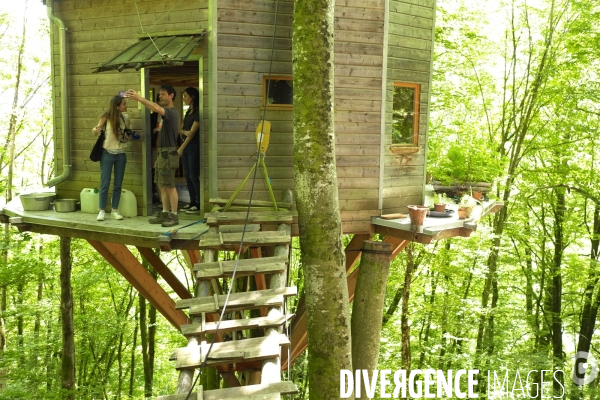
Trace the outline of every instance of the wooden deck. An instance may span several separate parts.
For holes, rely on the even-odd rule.
[[[386,236],[392,236],[401,239],[409,240],[427,244],[434,240],[438,240],[446,238],[459,236],[466,237],[470,236],[472,232],[476,230],[479,220],[490,213],[495,212],[504,206],[504,203],[500,201],[487,201],[475,207],[471,216],[466,219],[458,219],[456,210],[458,206],[453,204],[446,207],[453,210],[450,217],[426,217],[422,229],[414,232],[409,218],[386,219],[379,217],[374,217],[370,220],[374,228],[374,232]]]
[[[208,226],[204,223],[199,222],[202,217],[198,214],[179,213],[180,225],[166,229],[159,224],[150,224],[148,215],[115,220],[111,218],[108,212],[104,221],[96,221],[97,214],[83,213],[79,211],[63,213],[58,213],[53,210],[41,211],[24,211],[18,197],[4,207],[0,214],[0,221],[9,222],[21,231],[26,231],[91,240],[152,248],[163,247],[161,242],[170,241],[170,248],[192,250],[199,249],[199,235],[208,230]]]

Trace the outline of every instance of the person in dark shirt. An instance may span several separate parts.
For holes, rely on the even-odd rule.
[[[162,85],[159,90],[160,105],[146,99],[131,88],[126,92],[125,96],[141,103],[150,110],[156,112],[162,116],[162,125],[159,133],[155,180],[160,190],[163,210],[155,217],[148,220],[152,224],[160,224],[164,227],[168,227],[179,225],[177,212],[178,204],[178,194],[176,189],[175,172],[179,166],[179,159],[177,143],[180,117],[173,104],[176,94],[175,89],[169,85]]]
[[[186,138],[179,148],[178,152],[182,158],[188,190],[190,198],[190,203],[181,209],[189,213],[198,213],[200,209],[200,189],[199,174],[200,170],[199,131],[200,116],[199,103],[199,94],[198,90],[192,87],[187,87],[182,94],[183,102],[189,106],[178,133]]]

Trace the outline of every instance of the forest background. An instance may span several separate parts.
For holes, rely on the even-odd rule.
[[[600,182],[597,176],[600,154],[597,130],[600,111],[598,72],[600,47],[600,5],[590,0],[546,0],[482,1],[438,0],[427,168],[436,176],[444,177],[457,162],[485,175],[494,182],[493,196],[507,203],[501,211],[480,221],[478,230],[470,239],[447,239],[425,246],[411,246],[393,261],[387,286],[379,368],[511,370],[511,389],[514,371],[564,370],[564,398],[593,398],[598,395],[598,378],[582,388],[571,383],[574,352],[586,350],[600,360],[596,315],[600,300],[598,249],[600,238]],[[138,399],[172,392],[178,376],[168,358],[173,348],[183,345],[182,339],[86,242],[74,240],[72,245],[78,399]],[[57,237],[21,233],[6,227],[0,263],[0,318],[0,399],[61,398],[60,385],[61,326],[60,322],[59,245]],[[41,1],[0,3],[0,190],[6,203],[19,193],[39,188],[53,176],[53,159],[48,24]],[[309,398],[305,357],[298,359],[291,373],[300,390],[297,399]],[[176,254],[162,253],[163,260],[192,284]],[[302,269],[295,251],[293,277],[302,289]],[[481,393],[481,397],[493,397],[495,393]],[[148,357],[154,359],[148,370]]]

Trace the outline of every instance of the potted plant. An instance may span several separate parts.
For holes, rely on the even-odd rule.
[[[471,213],[478,202],[472,197],[468,195],[464,195],[459,202],[458,211],[458,215],[459,219],[464,219],[470,217]]]
[[[436,191],[445,190],[448,194],[450,191],[468,193],[471,187],[476,191],[489,187],[498,176],[502,173],[503,163],[493,149],[489,148],[489,144],[474,139],[468,143],[458,142],[451,143],[447,148],[437,152],[432,152],[432,158],[428,167],[432,174]]]
[[[433,198],[434,204],[434,211],[439,212],[444,212],[446,208],[446,205],[448,201],[448,199],[445,193],[436,193]]]

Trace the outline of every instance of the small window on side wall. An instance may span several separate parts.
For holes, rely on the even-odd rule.
[[[293,78],[290,76],[271,76],[269,80],[269,76],[263,76],[263,106],[267,105],[269,109],[293,109]]]
[[[420,88],[420,84],[404,83],[394,83],[393,104],[392,129],[392,145],[418,145],[419,108]]]

